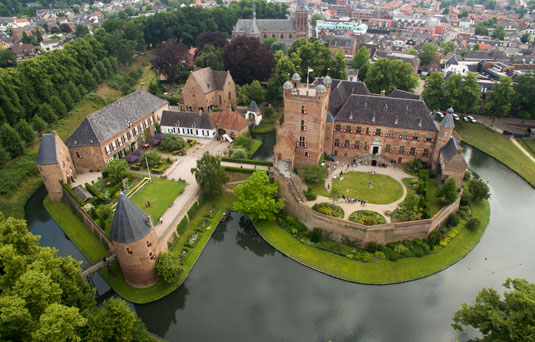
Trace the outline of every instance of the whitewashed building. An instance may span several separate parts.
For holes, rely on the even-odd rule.
[[[162,134],[174,134],[186,137],[214,139],[217,135],[217,130],[215,125],[209,114],[205,113],[184,112],[168,111],[163,111],[160,125]]]

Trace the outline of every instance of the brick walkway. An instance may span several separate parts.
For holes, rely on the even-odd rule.
[[[352,203],[347,203],[342,199],[337,201],[336,204],[344,210],[344,219],[348,219],[352,212],[359,210],[371,210],[379,213],[384,216],[387,222],[391,222],[390,216],[385,215],[386,210],[393,212],[405,198],[407,193],[407,190],[402,181],[403,178],[416,178],[405,173],[400,166],[390,166],[387,168],[359,165],[356,167],[348,167],[348,163],[344,163],[345,167],[342,168],[338,167],[334,172],[330,172],[325,182],[325,188],[332,186],[333,176],[339,174],[341,169],[345,173],[353,171],[366,172],[375,171],[375,173],[390,176],[401,184],[403,191],[402,197],[396,201],[388,204],[374,204],[368,203],[363,205],[358,202]],[[330,198],[318,195],[317,200],[305,202],[305,204],[311,207],[316,203],[325,202],[331,202]]]

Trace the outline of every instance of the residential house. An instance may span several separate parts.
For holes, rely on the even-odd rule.
[[[333,35],[331,36],[327,36],[326,38],[329,42],[328,48],[335,54],[341,49],[346,57],[351,58],[356,54],[357,48],[357,41],[354,36]]]
[[[224,112],[213,112],[209,114],[217,129],[218,137],[223,137],[226,135],[230,136],[232,139],[248,131],[249,123],[244,117],[239,114],[235,112],[226,113]]]
[[[180,112],[164,110],[162,114],[161,124],[161,132],[163,133],[180,135],[189,138],[203,138],[212,139],[216,138],[217,131],[214,123],[209,114],[205,113]]]

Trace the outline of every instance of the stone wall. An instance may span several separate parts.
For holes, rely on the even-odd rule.
[[[110,240],[107,237],[105,233],[83,209],[79,205],[74,198],[72,198],[70,194],[62,187],[63,191],[63,199],[64,203],[72,209],[76,215],[80,217],[86,227],[98,236],[100,241],[104,241],[107,245],[109,250],[113,255],[114,247]]]
[[[279,194],[285,201],[285,210],[290,214],[296,217],[302,223],[306,225],[308,229],[319,228],[326,232],[330,233],[333,239],[340,241],[345,238],[358,242],[360,246],[364,247],[368,242],[373,241],[382,244],[406,239],[427,238],[429,234],[442,225],[450,215],[458,210],[460,202],[460,196],[454,204],[444,207],[431,218],[422,220],[390,223],[372,226],[367,226],[353,222],[325,215],[315,211],[310,207],[296,199],[291,190],[288,180],[275,171],[275,177],[278,181],[279,185]]]

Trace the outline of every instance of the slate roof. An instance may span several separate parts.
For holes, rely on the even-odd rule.
[[[227,112],[214,112],[209,114],[213,122],[217,128],[225,128],[233,130],[240,130],[248,125],[248,121],[243,117],[239,114],[235,112],[225,113]]]
[[[82,186],[79,186],[73,189],[73,190],[77,197],[84,202],[94,198],[94,197],[86,188]]]
[[[422,99],[420,95],[398,89],[394,89],[390,94],[389,97],[396,98],[412,99],[416,100],[420,100]]]
[[[256,22],[256,17],[253,17],[251,24],[248,31],[247,32],[248,35],[255,35],[260,34],[260,32]]]
[[[451,128],[451,129],[455,128],[454,119],[452,114],[450,113],[448,113],[441,122],[440,125],[442,127],[447,128]]]
[[[47,134],[43,134],[39,149],[38,154],[36,158],[36,164],[41,165],[45,165],[56,164],[57,162],[56,148],[55,137],[53,133],[49,133]]]
[[[449,141],[441,148],[440,153],[444,160],[444,161],[448,161],[457,153],[458,153],[460,145],[458,141],[452,136],[451,136]]]
[[[256,19],[256,23],[259,33],[294,33],[296,32],[294,19]],[[238,33],[248,33],[251,27],[253,19],[239,19],[233,29],[233,32]]]
[[[433,119],[429,114],[430,111],[422,100],[402,99],[383,96],[361,95],[351,95],[344,105],[335,116],[335,122],[344,122],[389,127],[401,129],[408,129],[428,131],[438,131]]]
[[[355,38],[353,37],[339,35],[336,35],[332,36],[329,42],[329,47],[336,48],[352,49],[354,42]]]
[[[215,90],[223,90],[224,85],[227,77],[227,71],[215,71],[209,67],[200,69],[191,73],[205,94]]]
[[[327,113],[326,122],[330,123],[334,123],[334,118],[330,112]]]
[[[251,101],[248,107],[248,111],[254,112],[257,113],[261,110],[260,109],[255,101],[253,101],[255,100]]]
[[[167,101],[159,98],[145,91],[138,90],[130,94],[97,111],[86,117],[70,137],[65,142],[67,146],[72,147],[81,146],[100,145],[129,127],[130,125],[139,121],[144,117],[162,107],[168,103]]]
[[[329,106],[328,111],[334,116],[336,116],[338,112],[352,94],[366,95],[371,94],[363,82],[354,82],[342,80],[338,80],[334,79],[336,80],[332,80],[331,87],[331,91],[329,101]]]
[[[123,243],[128,243],[138,241],[148,235],[151,231],[151,225],[148,223],[151,218],[138,207],[121,191],[118,200],[114,216],[110,228],[110,237],[112,241]]]
[[[212,119],[209,114],[205,113],[201,114],[190,112],[163,111],[161,119],[161,126],[180,127],[189,128],[212,129],[216,127]]]

